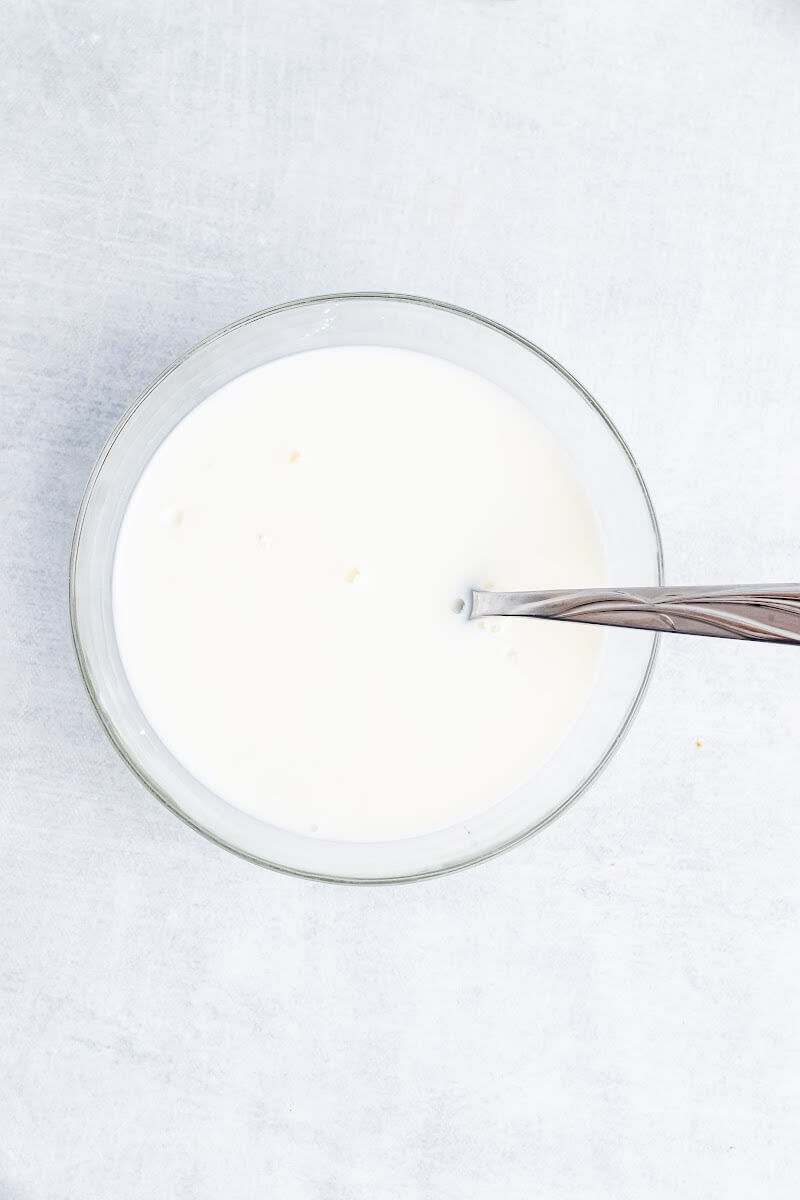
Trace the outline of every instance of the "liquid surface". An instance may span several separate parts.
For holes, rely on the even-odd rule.
[[[506,590],[603,584],[606,570],[599,529],[571,463],[553,438],[521,403],[483,378],[450,363],[413,352],[379,347],[345,347],[299,354],[265,365],[228,384],[198,406],[165,440],[142,474],[122,523],[114,564],[113,611],[121,658],[138,701],[158,736],[192,774],[229,803],[270,823],[313,836],[364,841],[410,836],[455,823],[502,800],[548,758],[580,712],[591,687],[604,635],[600,629],[510,618],[471,623],[454,611],[472,586]]]

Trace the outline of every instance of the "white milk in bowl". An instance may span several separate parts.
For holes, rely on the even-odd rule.
[[[456,824],[495,805],[538,771],[577,719],[592,687],[605,634],[600,628],[509,618],[469,623],[459,604],[473,586],[506,590],[594,586],[608,579],[598,523],[571,461],[557,441],[520,401],[480,376],[444,360],[412,351],[374,346],[345,346],[294,354],[245,373],[198,404],[166,438],[144,469],[122,520],[113,566],[113,618],[121,659],[136,699],[158,737],[192,775],[225,802],[265,822],[309,837],[359,842],[409,838]]]

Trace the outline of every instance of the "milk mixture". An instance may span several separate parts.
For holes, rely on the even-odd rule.
[[[472,586],[505,590],[587,586],[605,583],[605,560],[599,529],[573,467],[559,445],[522,403],[481,377],[440,359],[398,349],[361,346],[310,351],[269,363],[231,382],[199,405],[166,439],[143,472],[122,523],[114,564],[113,611],[121,657],[135,695],[156,734],[193,775],[229,803],[268,822],[319,838],[381,840],[421,834],[462,820],[496,803],[537,770],[576,720],[592,684],[604,635],[601,629],[514,618],[469,622],[460,607]]]

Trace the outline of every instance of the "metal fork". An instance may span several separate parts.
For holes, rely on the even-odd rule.
[[[513,592],[473,590],[470,619],[504,616],[534,617],[658,631],[800,645],[800,584],[734,586],[618,588]]]

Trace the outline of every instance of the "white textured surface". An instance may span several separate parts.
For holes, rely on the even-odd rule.
[[[800,230],[800,13],[794,0],[406,0],[124,3],[41,0],[4,13],[2,223],[4,274],[0,466],[0,824],[0,1194],[4,1200],[135,1198],[341,1200],[503,1196],[511,1200],[795,1198],[800,1167],[800,937],[800,655],[779,648],[665,641],[655,683],[626,746],[592,792],[538,839],[482,868],[429,884],[361,892],[264,873],[198,839],[142,792],[106,743],[83,695],[68,642],[65,576],[70,528],[85,478],[110,425],[154,372],[203,334],[245,312],[299,294],[364,287],[418,291],[469,305],[522,330],[566,363],[607,407],[635,448],[659,509],[671,581],[733,581],[800,577]]]

